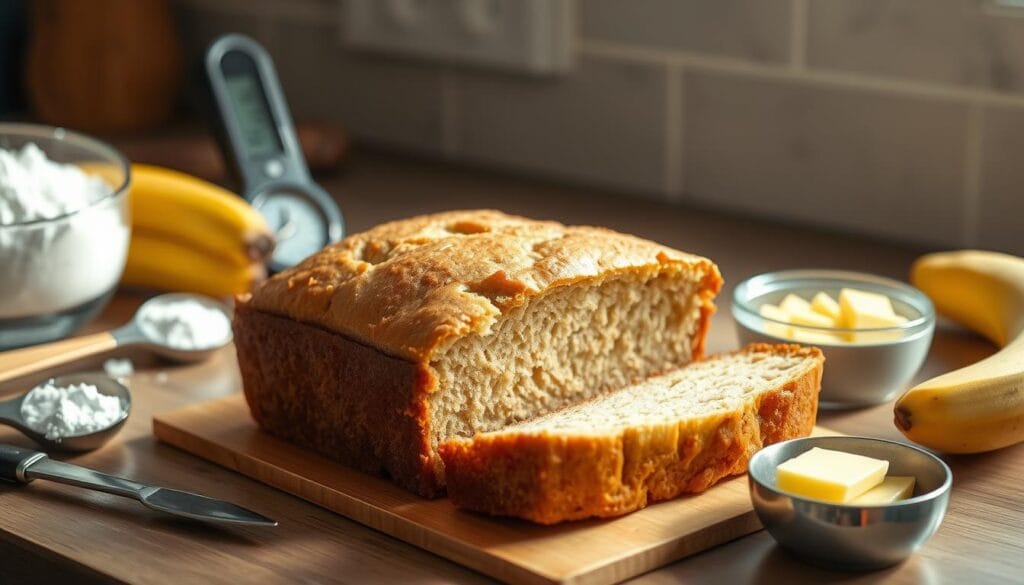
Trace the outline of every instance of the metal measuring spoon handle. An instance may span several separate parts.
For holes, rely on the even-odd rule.
[[[277,522],[259,514],[230,503],[183,491],[146,485],[86,468],[50,459],[45,453],[8,445],[0,444],[0,479],[16,483],[28,483],[36,479],[43,479],[134,499],[152,509],[175,515],[204,521],[262,526],[276,526]]]
[[[28,426],[23,417],[21,412],[21,408],[25,395],[20,395],[14,398],[0,402],[0,424],[6,425],[15,428],[36,442],[44,446],[52,442],[46,438],[45,435]]]

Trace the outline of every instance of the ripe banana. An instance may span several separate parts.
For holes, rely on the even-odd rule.
[[[131,210],[133,230],[155,237],[171,239],[222,256],[227,260],[239,264],[265,260],[274,248],[273,235],[262,216],[243,199],[213,184],[174,170],[143,164],[132,164]]]
[[[167,290],[199,293],[220,297],[246,292],[267,274],[264,262],[273,249],[273,236],[261,215],[241,198],[212,184],[179,172],[154,166],[135,164],[132,168],[131,209],[132,234],[128,257],[122,279],[122,284]]]
[[[202,250],[168,239],[151,237],[145,234],[133,233],[126,264],[121,282],[126,285],[160,289],[175,292],[193,292],[215,297],[224,297],[248,291],[256,283],[266,277],[265,265],[258,263],[237,264],[229,263]]]
[[[968,250],[925,255],[912,268],[911,281],[932,299],[938,312],[986,337],[1001,348],[997,353],[972,365],[931,379],[907,391],[895,404],[895,423],[908,438],[923,445],[949,453],[974,453],[992,450],[1024,441],[1024,259],[999,253]]]

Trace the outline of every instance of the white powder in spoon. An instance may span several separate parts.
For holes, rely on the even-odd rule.
[[[193,299],[183,299],[157,303],[145,307],[139,317],[139,326],[148,339],[178,350],[204,350],[220,347],[232,339],[231,323],[223,311],[207,306]]]
[[[47,439],[53,440],[86,434],[105,429],[116,423],[122,417],[124,406],[119,397],[105,395],[99,392],[96,386],[89,384],[73,384],[66,386],[57,386],[51,380],[34,388],[22,402],[21,415],[27,425],[34,430],[45,435]]]

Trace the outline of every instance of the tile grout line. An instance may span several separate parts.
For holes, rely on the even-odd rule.
[[[965,151],[964,199],[962,208],[963,222],[961,238],[963,247],[974,247],[978,245],[979,227],[979,209],[982,185],[981,168],[983,153],[983,134],[984,110],[981,104],[973,102],[968,105],[967,116],[967,131]]]
[[[460,108],[458,86],[458,74],[452,66],[446,66],[441,69],[441,100],[440,109],[441,151],[444,156],[453,158],[457,156],[461,149],[459,133],[459,114]]]
[[[984,104],[1024,107],[1024,96],[1008,95],[990,91],[949,87],[914,81],[874,77],[867,75],[831,70],[811,69],[795,70],[787,64],[751,62],[735,58],[680,53],[640,47],[634,47],[601,41],[587,41],[580,44],[579,51],[583,54],[604,58],[652,63],[669,63],[689,68],[735,74],[744,74],[761,78],[799,81],[826,87],[837,87],[861,90],[884,91],[927,98],[957,101],[974,101]]]
[[[808,18],[809,9],[808,0],[791,0],[790,38],[789,55],[791,67],[796,70],[805,70],[807,66],[807,52]]]
[[[667,72],[666,98],[665,139],[665,184],[666,198],[670,201],[677,201],[683,198],[684,181],[683,164],[683,144],[685,127],[684,110],[683,73],[682,68],[671,64],[666,64]]]

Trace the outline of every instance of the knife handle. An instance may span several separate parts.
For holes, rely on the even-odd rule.
[[[115,495],[137,499],[142,498],[142,493],[148,486],[119,477],[105,474],[95,470],[47,458],[33,465],[30,469],[22,474],[29,480],[36,479],[42,479],[89,489],[101,491]]]
[[[25,470],[31,465],[47,457],[46,453],[4,444],[0,444],[0,480],[16,483],[27,483],[31,480],[25,476]]]

